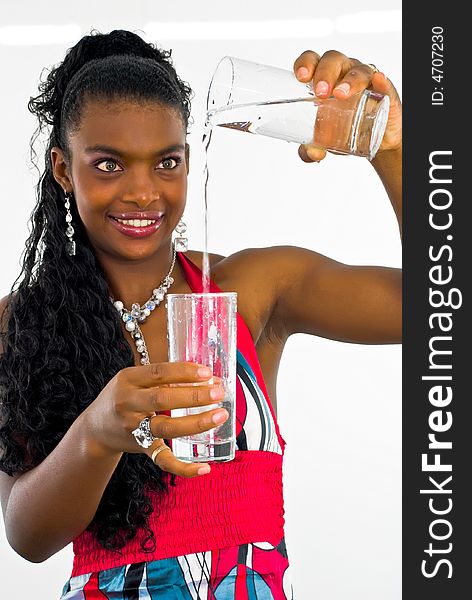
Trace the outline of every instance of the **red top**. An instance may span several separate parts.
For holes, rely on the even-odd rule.
[[[239,312],[237,318],[237,349],[253,373],[269,407],[282,453],[263,450],[237,450],[233,461],[212,464],[211,473],[193,478],[176,477],[175,486],[169,486],[166,493],[150,495],[155,510],[148,520],[156,538],[156,548],[154,552],[143,552],[140,547],[142,539],[140,532],[119,551],[105,550],[90,532],[85,531],[73,540],[74,560],[72,577],[132,563],[168,558],[253,542],[267,541],[276,546],[284,535],[282,467],[285,442],[280,433],[264,382],[257,355],[251,335]],[[182,254],[177,254],[192,292],[202,292],[201,270]],[[236,405],[244,401],[242,387],[237,385]],[[222,291],[210,281],[210,292]],[[165,474],[168,482],[171,475]]]

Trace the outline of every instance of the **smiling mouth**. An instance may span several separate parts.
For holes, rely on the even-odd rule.
[[[110,215],[108,217],[115,228],[123,234],[132,237],[139,238],[146,237],[156,232],[160,228],[164,215],[160,215],[157,219],[121,219]]]

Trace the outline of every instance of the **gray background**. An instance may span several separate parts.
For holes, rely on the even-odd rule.
[[[29,162],[28,142],[36,123],[26,109],[27,100],[36,93],[40,70],[62,60],[65,51],[93,27],[105,32],[118,27],[137,31],[147,40],[172,49],[177,72],[194,88],[191,169],[186,217],[191,248],[202,249],[202,182],[203,154],[199,143],[207,88],[213,69],[221,57],[228,54],[288,69],[305,48],[322,53],[333,48],[376,65],[390,77],[401,94],[400,0],[360,0],[354,5],[346,0],[318,3],[302,1],[286,3],[258,2],[154,2],[116,0],[112,3],[85,2],[70,4],[56,1],[2,3],[0,15],[1,112],[3,116],[0,181],[2,194],[0,295],[5,295],[19,271],[19,259],[27,234],[27,222],[33,206],[36,175]],[[398,600],[401,596],[401,349],[399,345],[374,346],[350,344],[296,334],[287,344],[280,370],[278,386],[279,424],[287,443],[284,476],[286,508],[286,535],[296,599],[363,600]],[[306,247],[346,263],[401,267],[401,247],[394,213],[381,184],[368,160],[330,155],[320,164],[306,165],[300,161],[294,144],[221,130],[215,134],[209,159],[210,251],[228,254],[245,247],[288,244]],[[11,550],[0,525],[0,572],[5,598],[57,599],[71,569],[71,545],[41,565],[29,564]]]

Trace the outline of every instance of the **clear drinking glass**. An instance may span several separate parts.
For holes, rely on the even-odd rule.
[[[226,56],[219,63],[212,78],[207,99],[207,125],[224,127],[298,143],[312,143],[337,153],[373,158],[381,144],[388,118],[390,101],[389,97],[368,89],[342,101],[332,97],[325,99],[316,98],[311,82],[306,84],[298,81],[292,71]]]
[[[192,415],[220,407],[225,408],[230,416],[223,424],[203,433],[179,438],[174,438],[171,442],[174,455],[181,460],[191,462],[225,461],[232,460],[235,455],[236,440],[235,429],[236,367],[236,325],[237,293],[233,292],[222,293],[182,294],[167,294],[167,314],[169,361],[182,361],[199,363],[210,367],[214,376],[220,378],[225,391],[224,399],[220,402],[202,407],[177,409],[171,411],[171,417]]]

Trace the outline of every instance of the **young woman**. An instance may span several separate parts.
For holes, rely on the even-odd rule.
[[[219,598],[292,598],[283,526],[282,464],[284,445],[274,414],[276,376],[284,345],[291,333],[302,332],[355,343],[395,343],[401,340],[401,271],[387,267],[350,267],[303,248],[279,247],[245,250],[227,257],[211,255],[212,289],[238,292],[237,454],[234,461],[209,465],[187,464],[176,459],[164,440],[208,430],[229,417],[224,409],[209,410],[196,416],[170,418],[171,408],[207,405],[222,398],[222,389],[201,365],[167,362],[166,314],[159,301],[169,289],[174,293],[201,291],[202,252],[175,252],[172,237],[185,208],[190,151],[186,141],[191,89],[178,77],[167,54],[127,30],[84,36],[49,75],[28,107],[38,117],[40,130],[48,125],[50,135],[20,281],[1,304],[2,354],[0,360],[0,490],[7,537],[12,547],[29,561],[42,562],[73,540],[75,556],[72,575],[61,598]],[[369,87],[390,95],[391,107],[386,134],[373,165],[383,183],[401,225],[401,104],[392,83],[374,68],[333,50],[321,56],[308,50],[295,61],[294,70],[301,82],[313,79],[317,95],[343,98]],[[306,162],[323,159],[324,151],[309,145],[300,147],[299,156]],[[139,320],[128,318],[124,312],[139,303]],[[171,383],[190,384],[198,381],[204,385],[170,387]],[[151,443],[143,448],[137,430]]]

